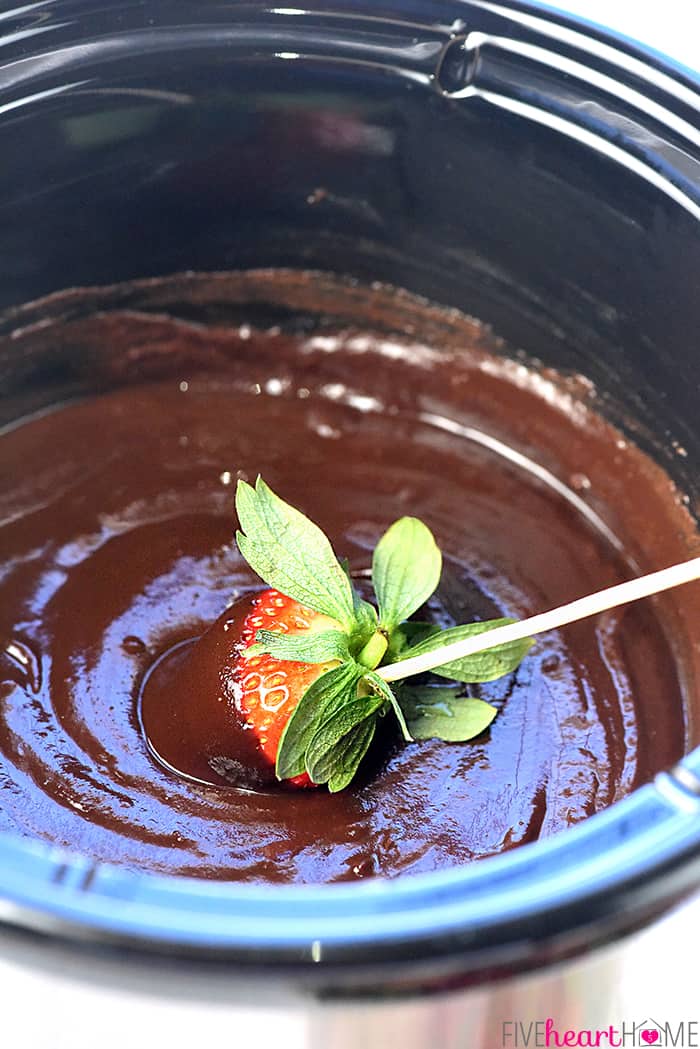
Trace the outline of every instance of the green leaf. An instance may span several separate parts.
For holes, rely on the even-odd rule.
[[[358,593],[353,581],[348,559],[341,559],[340,564],[348,579],[351,587],[355,620],[355,625],[351,632],[351,648],[353,655],[357,654],[364,646],[376,631],[378,623],[377,611],[372,604],[364,600]]]
[[[367,696],[357,697],[346,702],[321,724],[308,746],[306,753],[306,770],[314,783],[324,783],[344,772],[347,749],[352,741],[347,741],[345,737],[369,718],[373,719],[385,702],[383,697],[372,694]]]
[[[324,673],[305,691],[282,732],[276,758],[276,775],[279,780],[291,778],[303,773],[306,768],[305,755],[310,742],[323,723],[332,713],[357,695],[357,684],[366,671],[353,662],[347,662]]]
[[[467,683],[488,682],[496,679],[515,670],[523,660],[534,643],[531,638],[508,643],[489,650],[449,662],[433,668],[431,672],[443,677]],[[503,618],[489,621],[471,623],[444,630],[401,652],[400,662],[453,643],[517,621],[513,619]]]
[[[335,660],[346,661],[350,659],[347,634],[335,630],[312,632],[289,636],[278,631],[257,630],[256,637],[257,644],[247,651],[249,655],[259,652],[265,652],[279,659],[305,663],[322,663]]]
[[[408,727],[401,707],[394,692],[386,682],[373,671],[369,671],[365,676],[364,680],[374,692],[376,694],[384,698],[391,706],[395,713],[400,726],[403,737],[406,742],[413,742],[413,737]]]
[[[235,536],[241,553],[253,570],[270,586],[310,608],[335,619],[349,632],[355,625],[353,598],[349,580],[335,556],[329,541],[322,531],[304,515],[280,498],[258,477],[255,488],[239,480],[236,495],[236,508],[242,531]]]
[[[411,620],[400,625],[394,633],[400,634],[404,637],[406,645],[410,647],[421,643],[429,637],[441,633],[443,628],[436,624],[424,621],[413,621]]]
[[[329,752],[327,763],[322,759],[317,768],[317,774],[327,776],[328,789],[332,794],[347,787],[354,777],[361,762],[370,746],[376,730],[377,715],[369,717],[349,731],[333,751]]]
[[[391,633],[388,647],[384,662],[390,663],[403,659],[405,650],[420,643],[429,637],[441,633],[442,628],[434,624],[426,622],[409,620],[394,629]]]
[[[374,551],[372,569],[372,579],[379,606],[380,625],[389,632],[418,609],[433,593],[439,581],[442,564],[442,556],[429,529],[418,518],[404,517],[395,522],[382,537]]]
[[[377,629],[378,619],[377,613],[374,607],[354,593],[356,600],[354,606],[356,624],[352,631],[351,636],[354,648],[359,651],[373,635]]]
[[[497,714],[497,708],[479,698],[459,696],[461,686],[408,687],[404,686],[397,695],[404,712],[411,732],[416,739],[438,738],[450,742],[464,742],[478,736],[487,729]]]

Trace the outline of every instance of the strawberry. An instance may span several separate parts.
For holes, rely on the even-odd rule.
[[[240,553],[269,589],[237,599],[196,642],[174,648],[174,660],[161,659],[144,680],[140,716],[151,750],[166,767],[200,783],[264,790],[278,778],[294,788],[325,784],[332,794],[349,786],[373,743],[378,721],[392,710],[405,740],[441,738],[450,742],[467,741],[482,733],[496,716],[496,708],[481,699],[463,697],[463,684],[491,681],[515,670],[533,643],[528,638],[475,650],[474,636],[507,623],[506,619],[466,624],[445,630],[410,619],[435,591],[443,560],[430,530],[416,518],[402,517],[384,533],[373,554],[371,572],[377,607],[360,596],[324,533],[298,510],[281,500],[259,476],[254,487],[240,480],[235,499],[240,527],[236,537]],[[457,683],[451,687],[405,687],[403,678],[428,669]],[[396,692],[386,683],[399,680]]]
[[[246,728],[255,735],[260,750],[274,769],[281,734],[302,695],[321,674],[337,665],[338,661],[319,663],[305,663],[283,660],[269,654],[246,654],[255,643],[257,631],[263,629],[292,636],[312,632],[342,629],[338,621],[308,608],[274,589],[267,589],[254,598],[241,626],[238,658],[234,666],[233,682],[236,705]],[[316,786],[305,773],[284,782],[297,787],[311,787]]]

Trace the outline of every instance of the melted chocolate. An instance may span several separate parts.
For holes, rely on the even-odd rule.
[[[261,752],[254,735],[247,729],[236,700],[236,664],[241,648],[242,622],[251,611],[253,595],[246,595],[223,613],[201,638],[181,643],[166,652],[145,677],[140,698],[140,717],[145,736],[155,756],[169,769],[204,784],[229,785],[252,789],[264,789],[276,785],[274,768]]]
[[[123,347],[167,347],[175,360],[188,361],[199,345],[219,358],[204,371],[187,366],[170,378],[133,385],[25,421],[0,437],[0,635],[0,828],[40,837],[131,868],[235,880],[319,882],[432,870],[487,856],[565,828],[602,809],[678,759],[692,740],[693,651],[681,629],[698,611],[690,589],[585,622],[541,639],[516,674],[479,690],[501,710],[489,732],[468,745],[428,741],[403,746],[390,733],[379,741],[363,775],[342,794],[283,791],[255,779],[237,787],[225,720],[212,707],[214,664],[194,674],[190,646],[235,600],[261,586],[235,550],[233,496],[236,478],[262,474],[270,485],[321,525],[356,572],[367,568],[376,539],[395,518],[409,512],[427,521],[445,554],[445,572],[428,614],[444,624],[500,615],[526,616],[629,577],[632,571],[661,567],[694,553],[695,530],[668,478],[596,413],[592,390],[498,357],[477,325],[451,314],[454,341],[441,347],[367,328],[301,336],[116,313],[72,323],[110,359],[123,359]],[[192,707],[167,710],[167,687],[159,691],[183,753],[206,755],[206,765],[189,764],[190,780],[168,770],[149,750],[139,716],[139,694],[181,659]]]

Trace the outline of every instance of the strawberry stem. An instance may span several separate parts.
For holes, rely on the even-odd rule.
[[[361,665],[373,670],[378,666],[385,654],[388,646],[388,640],[385,634],[381,630],[377,630],[361,650],[357,657],[357,662]]]

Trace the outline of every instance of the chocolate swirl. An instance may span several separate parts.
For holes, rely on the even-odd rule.
[[[407,512],[426,520],[445,552],[446,570],[428,613],[443,624],[500,614],[524,616],[629,577],[631,560],[645,570],[689,555],[694,529],[667,477],[596,413],[590,390],[487,353],[476,327],[463,328],[460,350],[360,329],[301,336],[195,324],[168,318],[116,312],[75,322],[106,358],[123,359],[124,347],[169,345],[181,364],[173,377],[121,388],[26,421],[0,437],[0,635],[0,829],[34,835],[131,868],[225,879],[314,882],[432,870],[486,856],[561,830],[610,804],[680,757],[691,736],[688,684],[693,662],[678,634],[671,645],[655,609],[678,623],[695,611],[688,594],[620,611],[542,639],[514,677],[481,688],[501,710],[490,731],[472,744],[449,745],[435,740],[404,746],[388,733],[362,778],[343,794],[250,790],[196,783],[168,772],[151,754],[141,731],[138,698],[144,677],[164,653],[201,634],[235,598],[260,586],[232,545],[234,480],[258,474],[320,524],[357,572],[368,566],[371,548],[388,523]],[[200,372],[190,364],[203,346],[221,359]],[[206,719],[206,696],[192,695],[195,709]]]

